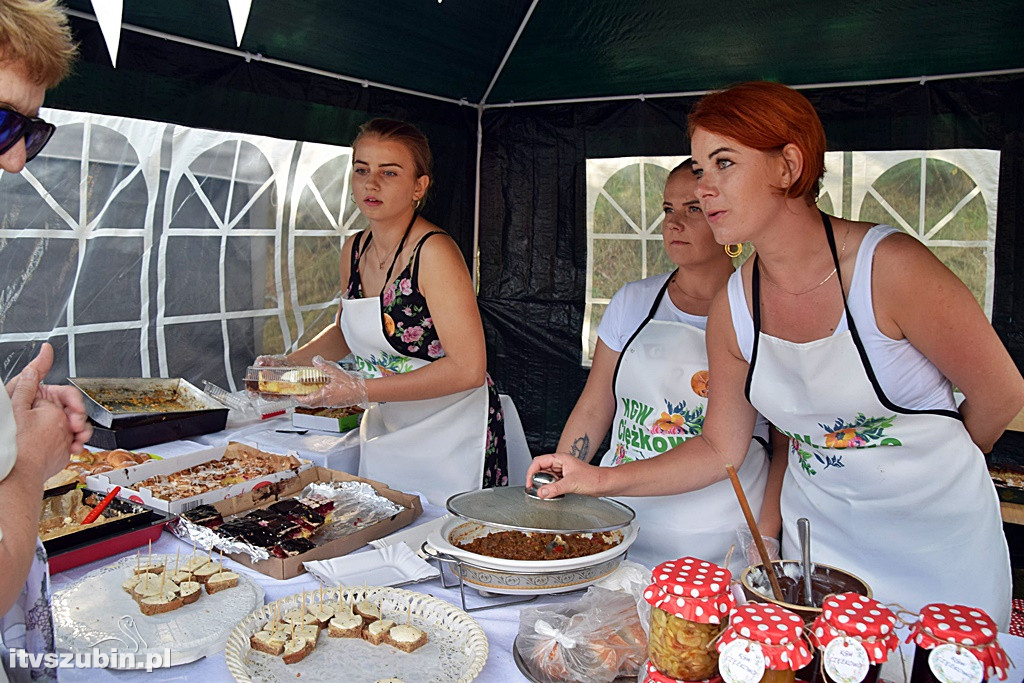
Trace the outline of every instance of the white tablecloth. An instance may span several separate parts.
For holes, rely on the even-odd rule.
[[[278,429],[291,429],[290,418],[282,417],[251,425],[233,428],[214,434],[191,438],[202,447],[222,445],[233,439],[263,446],[274,452],[297,451],[300,456],[312,459],[323,458],[319,464],[354,473],[358,462],[358,435],[354,430],[342,435],[311,430],[305,435],[277,432]],[[481,683],[500,683],[523,680],[511,656],[513,641],[518,632],[520,606],[513,605],[471,613],[486,633],[489,643],[489,656],[485,667],[477,679]],[[232,681],[223,654],[152,673],[91,669],[60,669],[60,680],[92,683],[117,680],[176,681]],[[285,596],[319,588],[319,584],[307,573],[286,581],[274,579],[225,558],[225,562],[232,571],[246,574],[264,588],[268,602]],[[1007,679],[1009,683],[1024,683],[1024,639],[1001,633],[1000,641],[1018,668],[1014,668]],[[52,577],[53,592],[68,587],[89,572],[104,566],[123,556],[134,555],[133,551],[63,572]],[[404,587],[443,599],[461,609],[459,588],[445,589],[438,578]],[[182,555],[189,555],[193,548],[165,531],[153,546],[153,553],[173,555],[180,549]],[[883,678],[894,683],[904,683],[903,664],[895,654],[883,669]],[[485,599],[468,587],[465,594],[469,608],[508,600],[508,595]],[[428,522],[445,514],[445,509],[428,503],[421,497],[424,512],[412,526]],[[532,606],[576,601],[582,594],[573,593],[566,595],[545,595],[528,604]],[[173,445],[158,447],[167,458],[184,452]],[[905,668],[909,675],[913,645],[904,645]],[[375,549],[368,545],[355,552],[368,552]]]
[[[489,643],[489,656],[486,666],[476,680],[482,683],[502,683],[506,681],[523,680],[511,656],[512,643],[518,631],[520,606],[510,606],[471,613],[486,633]],[[60,669],[60,680],[89,682],[123,680],[167,681],[232,681],[223,654],[168,669],[158,669],[151,673],[88,669]],[[233,571],[248,575],[265,589],[267,602],[306,590],[318,589],[320,585],[308,573],[288,580],[276,580],[225,558],[225,564]],[[460,608],[461,604],[458,588],[444,589],[439,578],[408,585],[403,588],[441,598]],[[68,587],[89,572],[113,562],[116,557],[111,557],[54,575],[51,580],[53,592]],[[153,546],[153,553],[173,555],[180,549],[183,556],[192,553],[192,547],[165,531]],[[466,588],[467,606],[471,608],[507,599],[505,595],[492,599],[481,598],[474,589]],[[429,504],[422,498],[424,513],[413,524],[422,524],[443,515],[445,509]],[[580,593],[563,596],[542,596],[529,605],[578,600]],[[375,550],[368,545],[356,552],[365,552]],[[118,557],[134,555],[133,550]]]

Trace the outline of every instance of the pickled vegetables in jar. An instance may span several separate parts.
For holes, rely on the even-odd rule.
[[[721,623],[701,623],[682,618],[654,606],[651,615],[651,623],[648,650],[649,659],[660,672],[671,678],[686,681],[700,681],[711,677],[717,670],[718,653],[710,646],[725,625]]]
[[[729,613],[736,603],[730,590],[731,572],[717,565],[690,556],[659,564],[652,573],[654,582],[644,590],[644,598],[652,606],[648,652],[650,663],[663,675],[672,679],[687,681],[699,681],[713,677],[717,673],[718,653],[711,644],[725,625]]]

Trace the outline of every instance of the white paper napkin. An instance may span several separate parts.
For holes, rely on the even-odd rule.
[[[404,542],[408,547],[418,554],[423,543],[427,538],[429,534],[436,530],[439,531],[444,524],[450,519],[452,515],[445,515],[429,522],[406,528],[382,538],[370,541],[369,544],[377,548],[382,548]]]
[[[377,550],[357,553],[328,560],[304,562],[305,568],[319,581],[329,587],[336,587],[339,583],[349,586],[358,585],[393,586],[426,580],[439,575],[439,570],[419,557],[404,543],[399,543]]]

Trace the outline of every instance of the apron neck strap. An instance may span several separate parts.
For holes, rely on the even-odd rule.
[[[751,279],[752,314],[754,334],[751,356],[745,386],[745,396],[749,399],[754,364],[757,356],[761,329],[760,286],[759,256],[755,250]],[[830,218],[824,211],[819,212],[836,271],[844,304],[844,310],[849,328],[859,351],[864,355],[854,320],[849,310],[847,296],[843,282],[838,252],[836,248],[834,232]],[[865,364],[869,373],[873,375],[869,364]]]
[[[617,380],[622,361],[626,351],[645,326],[653,319],[662,301],[673,278],[677,274],[678,269],[672,273],[658,292],[650,309],[646,317],[638,326],[629,338],[619,354],[613,373],[612,383],[613,391],[617,385]]]
[[[396,249],[390,266],[388,270],[380,292],[378,296],[382,296],[384,290],[391,282],[394,268],[400,255],[413,226],[418,218],[418,212],[415,211],[407,227],[404,232]]]

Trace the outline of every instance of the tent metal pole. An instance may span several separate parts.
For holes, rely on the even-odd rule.
[[[1024,68],[1008,69],[898,78],[855,81],[840,81],[798,85],[786,84],[797,90],[806,90],[843,87],[884,85],[907,83],[918,83],[922,85],[930,81],[975,78],[1023,74]],[[489,104],[481,104],[486,109],[490,109],[600,102],[657,99],[702,96],[713,90],[696,90],[666,93],[621,95],[578,98],[571,98]]]
[[[358,84],[364,87],[374,87],[410,95],[432,99],[463,106],[468,105],[467,101],[437,95],[336,73],[241,50],[222,46],[170,34],[130,24],[122,23],[122,29],[170,41],[242,58],[247,62],[255,61],[305,73]],[[64,12],[70,16],[93,21],[98,21],[94,15],[65,7]]]
[[[471,274],[475,292],[479,294],[479,270],[480,266],[479,247],[481,202],[481,175],[482,153],[482,128],[483,106],[477,105],[477,133],[476,156],[475,183],[474,212],[473,246],[472,251],[472,270]]]
[[[531,4],[523,18],[518,29],[506,51],[479,103],[481,106],[485,105],[486,101],[502,72],[504,67],[515,48],[527,24],[539,1],[540,0],[532,0]]]
[[[480,261],[479,252],[480,221],[481,207],[481,171],[482,149],[482,120],[484,109],[484,104],[501,74],[505,65],[516,46],[537,5],[539,0],[532,1],[506,51],[477,107],[477,136],[474,219],[473,242],[473,264],[472,275],[474,287],[478,294]]]

